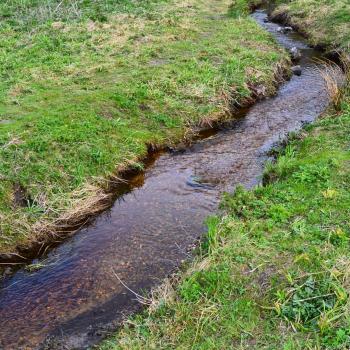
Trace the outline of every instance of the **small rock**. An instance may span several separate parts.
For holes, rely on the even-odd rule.
[[[291,56],[293,60],[297,60],[301,58],[301,53],[299,49],[295,47],[293,47],[290,51]]]
[[[277,30],[277,32],[281,33],[286,34],[294,30],[293,29],[292,27],[278,27]]]
[[[300,76],[302,74],[302,70],[300,65],[296,65],[298,66],[293,66],[291,69],[294,75]]]
[[[268,23],[269,21],[268,17],[265,17],[263,21],[264,23]]]

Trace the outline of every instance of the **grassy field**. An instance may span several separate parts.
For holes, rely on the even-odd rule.
[[[285,14],[289,16],[289,22],[299,28],[309,37],[312,44],[325,46],[331,49],[347,49],[350,53],[350,2],[346,0],[293,0],[289,1],[281,0],[276,0],[276,3],[281,3],[273,13],[273,17],[278,17]]]
[[[172,144],[187,137],[194,127],[222,118],[228,118],[234,104],[247,102],[251,96],[250,87],[264,84],[269,95],[275,92],[275,75],[279,66],[288,63],[286,54],[276,46],[272,38],[247,17],[248,10],[247,1],[218,0],[211,2],[200,0],[169,1],[163,0],[125,1],[99,0],[95,1],[21,0],[7,0],[0,3],[0,76],[0,252],[11,251],[18,242],[28,242],[41,232],[49,230],[54,222],[64,223],[80,219],[97,209],[101,200],[106,199],[107,180],[121,169],[130,165],[141,166],[137,161],[147,153],[147,146]]]
[[[118,333],[100,346],[99,350],[183,349],[210,350],[234,349],[305,350],[344,350],[350,348],[350,257],[349,253],[350,233],[350,89],[347,85],[343,91],[336,110],[331,110],[314,124],[308,126],[300,133],[291,135],[287,146],[275,150],[276,162],[267,164],[264,176],[264,185],[249,191],[239,188],[232,194],[225,195],[222,201],[223,214],[217,217],[208,218],[208,237],[200,248],[196,259],[173,279],[165,282],[159,289],[154,291],[151,305],[144,313],[129,319]],[[307,17],[313,23],[304,28],[316,42],[344,48],[350,33],[345,22],[333,22],[336,17],[332,9],[323,13],[322,22],[318,24],[318,4],[326,5],[322,1],[296,0],[283,7],[283,12],[293,13],[292,21]],[[322,24],[328,24],[317,37],[316,28]],[[345,2],[335,1],[335,8],[346,6]],[[302,7],[305,11],[303,15],[297,13]]]

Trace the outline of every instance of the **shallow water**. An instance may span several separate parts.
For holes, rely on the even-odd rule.
[[[312,122],[330,104],[320,72],[321,67],[311,61],[320,54],[308,47],[300,36],[294,33],[286,35],[277,32],[278,25],[264,22],[265,13],[258,11],[252,16],[275,35],[278,41],[287,48],[298,47],[302,52],[303,56],[300,62],[303,71],[300,77],[295,76],[281,87],[277,96],[258,103],[248,111],[244,117],[232,123],[230,127],[198,142],[183,152],[155,154],[146,171],[132,178],[129,183],[127,193],[118,199],[110,210],[98,217],[94,224],[84,229],[56,248],[42,262],[45,266],[34,272],[22,270],[4,280],[0,287],[0,349],[84,349],[100,340],[107,329],[115,327],[124,315],[140,307],[135,295],[126,289],[115,274],[130,288],[137,292],[149,289],[175,270],[183,260],[189,257],[189,249],[205,230],[204,219],[217,210],[220,194],[224,191],[230,191],[240,183],[249,188],[259,183],[268,149],[291,131],[300,129],[304,123]]]

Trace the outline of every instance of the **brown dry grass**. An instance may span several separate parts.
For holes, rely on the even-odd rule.
[[[346,83],[350,78],[350,64],[349,57],[344,54],[340,54],[340,65],[334,63],[330,61],[323,61],[322,67],[319,71],[325,82],[328,94],[334,108],[338,113],[342,108],[342,102],[349,88]]]

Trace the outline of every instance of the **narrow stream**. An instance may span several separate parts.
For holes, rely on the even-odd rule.
[[[148,290],[177,268],[182,261],[188,258],[188,250],[205,230],[204,220],[209,215],[216,212],[221,192],[231,190],[239,183],[249,188],[259,183],[268,149],[291,131],[300,129],[304,123],[311,122],[323,112],[330,102],[319,70],[323,68],[312,61],[321,54],[306,45],[305,41],[296,33],[282,34],[277,29],[279,25],[263,22],[266,15],[263,11],[257,11],[253,16],[258,22],[275,35],[280,44],[288,48],[296,47],[302,51],[302,75],[293,77],[281,87],[277,96],[258,103],[230,127],[196,143],[184,152],[157,154],[145,172],[130,179],[130,191],[116,201],[112,208],[100,216],[95,222],[56,248],[42,261],[43,267],[36,271],[19,270],[16,274],[3,280],[0,287],[0,349],[7,350],[32,349],[84,349],[100,340],[106,331],[116,326],[124,316],[140,307],[133,294],[126,289],[114,275],[118,275],[123,282],[134,291]]]

